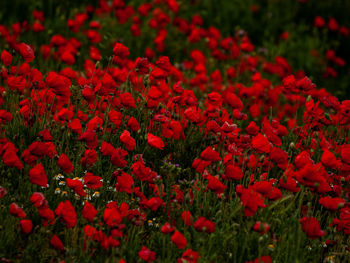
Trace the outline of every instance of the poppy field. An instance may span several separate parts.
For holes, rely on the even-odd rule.
[[[350,4],[332,5],[327,1],[302,0],[281,2],[276,0],[255,1],[167,0],[140,0],[30,1],[12,0],[0,4],[0,262],[176,262],[180,263],[213,262],[275,263],[284,262],[320,262],[325,263],[350,262],[350,70],[348,64],[349,55],[350,21],[346,18]]]

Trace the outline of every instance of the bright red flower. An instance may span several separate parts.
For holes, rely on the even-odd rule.
[[[77,179],[73,179],[67,178],[66,181],[68,187],[72,189],[75,193],[83,197],[86,195],[85,191],[83,189],[83,185],[81,181]]]
[[[198,253],[190,249],[188,249],[182,254],[181,258],[177,259],[177,263],[197,263],[198,259]]]
[[[33,226],[32,221],[28,219],[22,219],[24,220],[20,220],[20,226],[22,230],[25,234],[29,234],[32,230]]]
[[[150,133],[148,133],[147,136],[147,141],[150,146],[155,148],[163,150],[165,145],[161,138]]]
[[[22,168],[23,170],[23,165],[20,160],[16,153],[15,149],[11,148],[7,148],[9,149],[6,149],[2,156],[2,159],[5,165],[10,167],[14,167],[21,170]]]
[[[240,196],[241,201],[245,208],[244,211],[245,216],[253,216],[257,211],[259,207],[265,207],[264,201],[264,197],[259,193],[255,192],[254,190],[250,188],[246,189],[239,185],[235,188],[237,192]]]
[[[171,237],[171,241],[180,249],[184,249],[186,247],[187,243],[187,241],[183,234],[182,234],[178,231],[176,231]]]
[[[269,153],[271,149],[270,143],[267,138],[260,133],[252,139],[251,144],[253,149],[259,152],[264,153]]]
[[[222,160],[218,152],[212,149],[213,148],[209,146],[204,150],[203,150],[200,156],[203,160],[208,161],[214,162]]]
[[[25,62],[28,63],[32,61],[35,58],[33,49],[28,45],[24,43],[20,43],[18,47],[20,55],[24,58]]]
[[[204,178],[208,180],[208,189],[213,191],[217,194],[222,194],[225,190],[228,187],[222,183],[219,179],[213,176],[209,175],[208,175]]]
[[[84,177],[84,185],[91,189],[97,189],[103,186],[102,179],[100,176],[96,176],[91,173],[88,172]]]
[[[139,129],[140,131],[140,126],[136,118],[132,117],[131,116],[128,122],[128,125],[132,131],[137,132]]]
[[[86,149],[84,153],[84,156],[83,156],[81,161],[83,165],[87,166],[91,166],[97,161],[98,157],[96,151],[92,149]]]
[[[344,231],[345,234],[350,235],[350,209],[348,208],[342,208],[341,211],[339,219],[337,218],[334,219],[332,225],[337,225],[337,230],[340,231]]]
[[[1,60],[6,67],[7,65],[7,67],[11,65],[13,58],[11,54],[5,50],[3,50],[3,52],[1,54]]]
[[[19,218],[25,218],[26,216],[26,214],[23,209],[16,204],[17,203],[12,203],[9,208],[10,215],[11,214]]]
[[[46,187],[47,187],[48,182],[46,173],[45,172],[44,168],[40,162],[39,164],[33,167],[29,172],[29,174],[30,182],[39,186]]]
[[[118,149],[114,150],[114,151],[111,157],[111,163],[116,166],[120,168],[122,168],[126,166],[127,164],[127,160],[126,162],[125,158],[128,154],[128,152],[123,149],[119,147]]]
[[[0,199],[4,197],[5,196],[7,192],[6,189],[0,186]]]
[[[62,221],[65,223],[67,228],[71,228],[75,226],[77,222],[77,215],[73,206],[69,200],[67,200],[63,202],[63,201],[59,204],[55,211],[56,215],[62,217]]]
[[[34,192],[30,198],[30,202],[36,207],[39,208],[43,206],[46,206],[47,204],[47,202],[44,195],[42,193],[38,192]]]
[[[341,157],[342,161],[346,163],[346,164],[350,164],[350,145],[344,145],[342,148],[341,153]]]
[[[147,247],[143,246],[142,247],[138,254],[141,259],[147,262],[151,262],[155,261],[156,255],[156,253],[155,252],[148,249]]]
[[[120,192],[127,192],[125,193],[131,194],[133,191],[132,187],[134,183],[133,177],[128,174],[122,171],[120,176],[117,176],[117,183],[115,186],[117,191]]]
[[[123,59],[130,55],[129,51],[128,47],[127,47],[120,43],[116,43],[113,49],[113,51],[114,55],[118,57]]]
[[[86,201],[83,208],[82,213],[83,216],[87,221],[92,222],[95,217],[96,216],[98,212],[93,205]]]
[[[241,169],[237,166],[235,166],[230,164],[226,166],[225,171],[225,179],[230,180],[240,180],[242,179],[244,175]]]
[[[72,173],[74,169],[73,165],[66,154],[62,153],[59,158],[57,162],[58,166],[60,166],[63,171],[63,172],[68,173]]]
[[[125,146],[127,150],[132,151],[135,149],[136,145],[135,139],[130,136],[130,132],[126,130],[124,130],[122,134],[120,136],[120,140]]]
[[[325,150],[321,158],[321,161],[322,163],[326,168],[337,169],[339,168],[341,164],[340,160],[339,160],[335,157],[333,153],[328,150]]]
[[[254,261],[248,261],[245,263],[271,263],[272,261],[271,257],[269,256],[262,256],[262,257],[254,259]]]

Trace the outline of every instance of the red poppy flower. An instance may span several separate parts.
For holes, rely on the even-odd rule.
[[[95,217],[96,216],[98,212],[93,205],[86,201],[83,208],[82,213],[83,216],[87,221],[92,222]]]
[[[267,138],[260,133],[252,139],[251,144],[253,149],[259,152],[264,153],[269,153],[271,149],[270,143]]]
[[[326,149],[322,155],[321,160],[322,163],[326,168],[337,169],[339,168],[341,164],[340,160],[339,160],[335,157],[333,153]]]
[[[42,193],[38,192],[34,192],[30,198],[30,202],[36,207],[38,208],[43,206],[47,205],[47,202],[44,195]]]
[[[166,222],[161,228],[161,232],[165,234],[169,234],[174,232],[175,231],[175,227],[172,227],[169,222]]]
[[[11,65],[13,58],[11,54],[5,50],[3,50],[3,52],[1,54],[1,60],[6,67],[7,65],[7,67]]]
[[[333,197],[326,196],[319,199],[319,203],[325,207],[327,209],[333,211],[335,211],[340,208],[344,206],[346,202],[345,201],[344,199],[337,197],[331,198]]]
[[[73,179],[67,178],[66,181],[68,187],[72,189],[75,193],[83,197],[86,195],[85,191],[83,189],[83,185],[81,181],[77,179]]]
[[[124,130],[122,134],[120,136],[120,141],[124,144],[127,149],[127,150],[132,151],[134,150],[136,146],[136,141],[135,143],[134,137],[133,139],[130,135],[130,132],[126,130]]]
[[[114,55],[118,57],[123,59],[127,57],[128,55],[129,57],[129,51],[128,47],[127,47],[120,43],[116,43],[113,49],[113,51]]]
[[[321,230],[320,225],[320,224],[316,218],[312,217],[304,217],[300,219],[300,223],[302,224],[302,228],[303,232],[305,232],[308,237],[312,239],[316,239],[321,237],[325,235],[325,232]]]
[[[77,215],[73,206],[69,200],[67,200],[63,202],[63,201],[59,204],[55,211],[56,215],[62,217],[62,221],[65,223],[67,228],[71,228],[75,226],[77,222]]]
[[[115,149],[112,144],[108,143],[109,142],[102,141],[101,147],[100,150],[103,156],[112,156],[115,151]]]
[[[181,215],[181,217],[183,221],[187,227],[192,226],[193,222],[193,218],[190,212],[191,211],[184,211]]]
[[[270,228],[271,227],[267,224],[269,223],[262,223],[261,221],[257,221],[253,227],[253,230],[261,234],[264,234],[268,232]]]
[[[208,161],[214,162],[222,160],[218,152],[212,149],[213,148],[209,146],[204,150],[203,150],[200,156],[203,160]]]
[[[116,166],[120,168],[122,168],[126,166],[127,164],[127,160],[126,162],[125,158],[128,154],[128,152],[119,147],[119,148],[114,151],[111,157],[111,163]]]
[[[20,55],[24,58],[25,62],[28,63],[32,61],[35,58],[33,49],[28,45],[24,43],[20,43],[18,47]]]
[[[25,234],[29,234],[32,230],[33,226],[32,221],[28,219],[22,219],[24,220],[20,220],[20,226],[22,230]]]
[[[165,145],[161,138],[150,133],[148,133],[147,136],[147,141],[150,146],[155,148],[163,150]]]
[[[40,162],[39,164],[33,167],[29,172],[29,174],[30,182],[39,186],[46,187],[47,187],[48,182],[46,173],[45,172],[44,168]]]
[[[58,166],[60,166],[63,171],[63,172],[68,173],[72,173],[74,169],[73,165],[66,154],[62,153],[59,158],[57,162]]]
[[[12,203],[9,208],[10,215],[11,214],[19,218],[25,218],[26,216],[26,214],[21,207],[19,207],[16,203]]]
[[[127,192],[125,193],[131,194],[133,191],[132,187],[134,183],[133,177],[128,174],[122,171],[120,176],[117,176],[117,183],[115,186],[117,191],[120,192]]]
[[[204,178],[208,180],[208,189],[213,191],[217,194],[222,194],[225,190],[228,187],[222,183],[219,179],[213,176],[209,175],[208,175]]]
[[[225,179],[230,180],[235,179],[233,180],[238,180],[242,179],[244,175],[240,167],[238,167],[230,164],[226,166],[225,171]]]
[[[64,251],[65,249],[63,244],[59,237],[57,235],[53,235],[50,241],[50,245],[56,249],[59,250]]]
[[[181,258],[177,259],[177,263],[185,263],[183,262],[190,263],[197,263],[198,259],[198,253],[190,249],[188,249],[182,254]]]
[[[204,232],[211,233],[215,232],[215,223],[208,220],[204,217],[199,217],[194,224],[194,228],[199,232]]]
[[[180,249],[184,249],[186,247],[187,243],[186,239],[183,234],[182,234],[178,231],[176,231],[171,237],[171,241]]]
[[[5,165],[10,167],[14,167],[21,170],[22,168],[23,170],[23,165],[17,155],[15,149],[9,148],[7,149],[6,149],[2,156],[2,159]]]
[[[142,247],[138,254],[141,259],[147,262],[151,262],[155,261],[156,255],[156,253],[155,252],[148,249],[147,247],[143,246]]]
[[[84,155],[85,156],[83,156],[81,161],[83,165],[87,166],[91,166],[97,161],[98,157],[96,151],[92,149],[87,149],[86,151],[85,149]]]
[[[102,179],[100,176],[96,176],[91,173],[87,173],[84,177],[84,183],[88,188],[93,189],[97,189],[103,186]]]

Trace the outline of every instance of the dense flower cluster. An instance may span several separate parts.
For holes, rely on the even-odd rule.
[[[9,237],[16,234],[20,244],[0,256],[15,258],[28,253],[27,246],[50,251],[47,256],[69,261],[78,257],[94,260],[110,256],[118,262],[154,261],[185,262],[231,262],[233,257],[239,262],[284,262],[286,243],[298,250],[297,257],[314,258],[308,247],[321,256],[322,243],[326,244],[323,254],[340,254],[345,258],[349,256],[350,248],[346,241],[350,232],[350,101],[340,101],[300,72],[294,72],[285,57],[276,57],[273,62],[258,54],[248,35],[222,36],[219,29],[212,27],[206,28],[199,14],[187,19],[181,16],[181,4],[174,0],[154,1],[134,7],[121,0],[101,1],[97,7],[87,6],[85,10],[67,21],[68,33],[54,32],[48,42],[39,46],[23,40],[28,32],[43,34],[47,31],[43,12],[34,11],[32,24],[18,23],[9,27],[0,26],[2,46],[0,99],[1,221]],[[154,37],[152,46],[144,46],[144,57],[133,57],[133,46],[128,46],[118,37],[109,42],[104,40],[103,28],[108,26],[104,20],[112,14],[116,26],[127,24],[136,39],[143,34],[142,28],[150,28]],[[168,43],[168,31],[183,35],[189,52],[187,59],[176,63],[164,53]],[[332,19],[328,23],[328,29],[348,36],[348,28],[338,26]],[[326,53],[329,61],[340,66],[346,63],[331,50]],[[324,19],[315,17],[315,27],[325,27]],[[110,45],[109,54],[102,54],[100,47]],[[0,240],[0,249],[8,246]]]

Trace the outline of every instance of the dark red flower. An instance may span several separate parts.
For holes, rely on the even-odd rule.
[[[165,234],[169,234],[174,232],[176,228],[171,226],[169,222],[166,222],[161,228],[161,232]]]
[[[204,232],[211,233],[215,232],[215,223],[208,220],[204,217],[199,217],[194,224],[194,228],[199,232]]]
[[[327,209],[333,211],[335,211],[340,208],[344,206],[346,202],[344,199],[337,197],[331,198],[333,197],[326,196],[319,199],[319,203],[325,207]]]
[[[181,215],[181,217],[186,226],[192,226],[193,222],[193,218],[190,212],[191,211],[184,211]]]
[[[65,249],[63,244],[59,237],[57,235],[53,235],[50,241],[50,245],[56,249],[59,250],[64,251]]]
[[[302,224],[302,228],[303,232],[305,232],[308,237],[312,239],[316,239],[321,237],[325,235],[325,232],[321,230],[319,221],[316,218],[312,217],[304,217],[300,219],[300,223]]]

